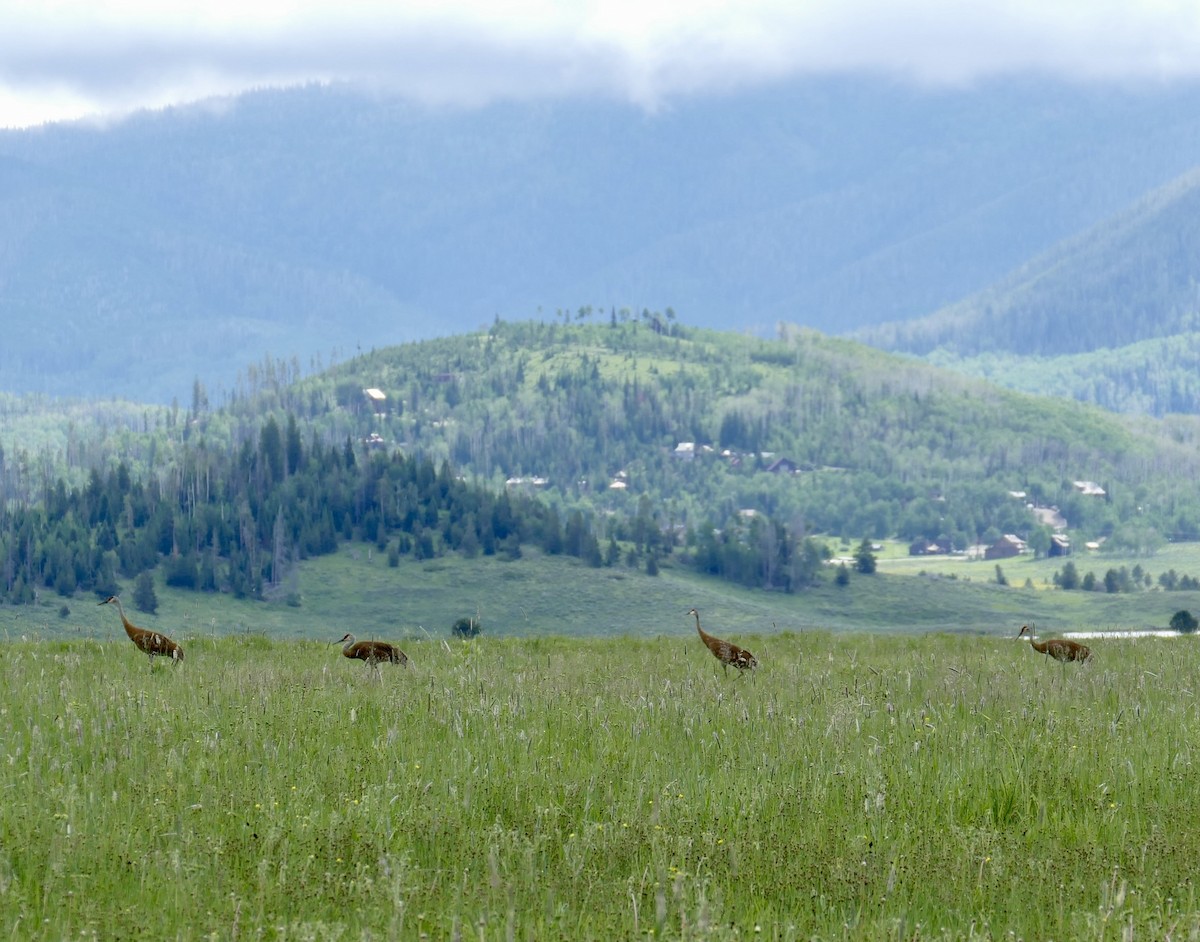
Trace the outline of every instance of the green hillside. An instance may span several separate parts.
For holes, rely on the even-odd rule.
[[[489,331],[374,351],[286,389],[265,391],[274,409],[303,411],[308,421],[380,436],[385,443],[444,457],[469,477],[500,487],[509,479],[545,480],[536,490],[565,508],[583,506],[614,514],[636,512],[637,500],[648,499],[652,515],[666,526],[724,527],[748,509],[813,531],[857,536],[949,539],[962,549],[995,530],[1029,532],[1032,522],[1027,507],[1009,492],[1024,491],[1028,501],[1060,507],[1072,528],[1089,537],[1113,536],[1126,526],[1151,526],[1170,538],[1200,538],[1200,520],[1188,485],[1197,467],[1195,422],[1146,423],[1060,399],[1023,395],[858,344],[784,326],[774,341],[681,327],[667,315],[626,316],[584,310],[569,324],[495,323]],[[1102,500],[1081,497],[1075,480],[1098,480],[1109,494]],[[362,389],[381,389],[388,398],[377,416],[365,402]],[[680,457],[675,449],[688,441],[696,448]],[[264,401],[250,396],[243,401],[251,411]]]
[[[1200,295],[1197,290],[1200,249],[1200,168],[1196,168],[1142,198],[1127,210],[1062,243],[1014,271],[993,286],[926,317],[866,330],[860,336],[883,347],[923,354],[938,350],[965,358],[998,351],[1033,356],[1055,356],[1124,347],[1137,342],[1188,332],[1200,325]]]
[[[1193,170],[1109,219],[1026,264],[992,287],[924,318],[868,329],[858,336],[883,348],[920,354],[930,362],[1011,388],[1042,395],[1067,396],[1121,412],[1156,415],[1200,412],[1200,335],[1200,294],[1197,289],[1200,248],[1200,170]]]
[[[564,324],[497,322],[487,331],[375,351],[306,379],[279,363],[256,366],[231,401],[214,409],[197,383],[191,409],[133,412],[119,404],[93,414],[76,404],[8,402],[0,415],[0,591],[9,632],[63,634],[111,630],[111,613],[89,611],[97,594],[162,595],[164,615],[183,631],[266,632],[295,636],[443,632],[457,618],[479,616],[494,634],[689,634],[685,610],[696,605],[728,629],[753,634],[810,627],[1010,631],[1014,622],[1162,625],[1190,600],[1187,592],[1153,590],[1154,577],[1121,575],[1174,539],[1195,539],[1200,513],[1194,492],[1196,421],[1134,421],[1074,402],[1023,395],[855,343],[787,327],[772,341],[681,326],[667,313],[581,312]],[[1104,539],[1105,559],[1090,576],[1108,593],[1053,593],[1054,572],[1014,573],[1002,586],[990,566],[914,575],[890,568],[895,549],[918,537],[947,540],[959,550],[1002,533],[1017,533],[1044,553],[1050,533],[1029,511],[1033,503],[1058,506],[1076,543]],[[893,539],[875,576],[836,565],[864,539]],[[1105,496],[1084,495],[1074,481],[1102,481]],[[34,454],[23,448],[37,424],[45,429]]]
[[[1168,337],[1142,341],[1122,347],[1058,356],[1026,356],[996,351],[963,358],[940,348],[925,357],[928,362],[1031,394],[1065,396],[1096,404],[1111,411],[1164,417],[1170,414],[1200,414],[1200,332],[1188,331]]]

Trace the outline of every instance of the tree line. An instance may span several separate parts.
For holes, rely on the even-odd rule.
[[[1076,539],[1106,538],[1110,545],[1150,554],[1167,539],[1200,539],[1200,495],[1188,484],[1200,471],[1200,430],[1182,421],[1132,424],[1078,404],[1022,397],[852,343],[788,327],[770,340],[686,328],[670,316],[644,311],[641,316],[563,317],[563,323],[495,323],[487,331],[375,351],[303,378],[298,362],[254,365],[233,391],[212,397],[197,379],[189,407],[116,415],[100,428],[66,417],[55,427],[41,411],[28,424],[57,429],[54,440],[35,455],[0,448],[0,595],[24,602],[40,590],[102,589],[159,563],[174,586],[254,596],[287,595],[294,564],[352,539],[373,542],[392,557],[515,552],[525,545],[576,556],[590,564],[631,566],[652,573],[667,559],[740,584],[797,592],[820,577],[821,546],[809,536],[929,538],[962,549],[1000,533],[1017,533],[1035,545],[1050,532],[1033,521],[1029,505],[1058,507]],[[1082,476],[1101,482],[1104,496],[1082,495],[1071,482]],[[382,406],[363,395],[369,386],[385,391]],[[682,441],[695,445],[683,458],[675,447]]]
[[[780,523],[763,518],[681,532],[668,526],[649,500],[641,500],[628,515],[603,518],[577,507],[564,512],[553,502],[514,489],[469,482],[445,460],[437,464],[430,455],[372,448],[348,438],[338,445],[305,438],[298,421],[290,414],[282,424],[271,415],[235,448],[216,449],[201,441],[183,446],[177,458],[162,474],[136,475],[123,460],[107,470],[92,468],[84,485],[72,487],[60,476],[38,501],[0,503],[0,599],[13,604],[30,604],[46,589],[66,598],[84,590],[103,595],[119,593],[119,582],[160,568],[168,586],[261,599],[289,594],[297,562],[332,552],[348,541],[371,543],[394,564],[402,557],[427,559],[449,554],[520,557],[523,547],[576,557],[593,566],[638,567],[653,577],[665,559],[737,583],[794,592],[816,580],[821,555],[815,541],[798,538]]]

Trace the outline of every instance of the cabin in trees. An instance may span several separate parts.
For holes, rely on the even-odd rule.
[[[913,556],[949,554],[951,551],[951,545],[949,540],[929,540],[923,537],[912,542],[909,547],[909,555]]]
[[[1071,555],[1071,548],[1069,538],[1063,534],[1054,534],[1051,537],[1047,555],[1051,557],[1058,557]]]
[[[366,401],[377,415],[381,415],[387,413],[387,396],[381,389],[373,387],[363,389],[363,394]]]
[[[986,549],[984,556],[989,560],[1015,557],[1027,552],[1027,545],[1025,541],[1013,534],[1006,534]]]
[[[781,474],[796,474],[800,469],[798,464],[790,458],[782,457],[775,460],[767,466],[766,471],[770,473]]]
[[[508,488],[518,488],[528,490],[544,488],[548,483],[548,479],[538,475],[530,475],[528,476],[516,476],[508,478],[505,483]]]

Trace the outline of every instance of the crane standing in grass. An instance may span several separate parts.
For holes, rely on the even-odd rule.
[[[1061,662],[1075,661],[1086,662],[1091,656],[1091,651],[1087,646],[1070,640],[1062,639],[1053,639],[1042,642],[1034,640],[1032,627],[1028,625],[1023,625],[1017,637],[1028,636],[1034,650],[1047,655]]]
[[[701,639],[711,652],[722,664],[727,674],[728,666],[733,666],[741,672],[748,669],[755,669],[758,665],[756,658],[747,650],[727,641],[719,639],[705,632],[701,627],[699,611],[693,607],[687,614],[695,616],[697,630]]]
[[[337,643],[343,644],[343,654],[346,658],[362,660],[370,666],[378,677],[380,662],[399,664],[407,667],[408,659],[404,652],[394,645],[380,641],[356,641],[354,634],[346,633]]]
[[[185,659],[182,647],[161,633],[144,629],[134,625],[127,619],[118,596],[111,596],[97,604],[104,605],[113,603],[117,605],[124,628],[129,638],[138,648],[149,656],[151,666],[153,666],[155,656],[169,657],[175,664]]]

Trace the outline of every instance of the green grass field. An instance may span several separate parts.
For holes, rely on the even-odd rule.
[[[414,666],[384,670],[380,681],[331,645],[248,636],[192,640],[184,664],[151,667],[127,640],[13,642],[0,647],[0,790],[0,922],[9,938],[298,939],[1165,939],[1200,935],[1194,864],[1200,856],[1200,758],[1196,750],[1199,650],[1192,638],[1095,642],[1092,664],[1060,666],[1013,640],[985,637],[807,632],[735,638],[751,647],[763,666],[751,677],[729,678],[694,635],[648,639],[483,639],[473,642],[416,641],[406,646]]]
[[[178,591],[158,583],[159,610],[153,616],[133,611],[131,584],[122,593],[132,620],[181,640],[241,635],[333,641],[349,631],[359,636],[398,640],[448,637],[451,625],[461,617],[478,617],[490,637],[688,637],[694,632],[688,609],[698,607],[709,630],[764,635],[790,631],[960,632],[1014,637],[1021,624],[1031,621],[1046,632],[1102,628],[1166,628],[1175,612],[1185,608],[1200,615],[1200,592],[1165,592],[1158,589],[1127,594],[1055,590],[1050,580],[1062,561],[1021,559],[1001,563],[1009,586],[995,584],[995,563],[942,557],[910,558],[888,543],[875,576],[853,576],[849,587],[827,584],[793,594],[745,589],[665,564],[656,578],[626,567],[592,569],[577,560],[528,552],[523,560],[449,557],[421,562],[406,559],[393,569],[374,548],[351,544],[335,554],[301,563],[295,588],[300,604],[235,599],[227,595]],[[81,594],[65,600],[47,591],[36,606],[0,606],[0,639],[107,639],[123,637],[116,612]],[[1200,544],[1176,544],[1150,558],[1074,557],[1081,575],[1092,568],[1100,579],[1108,567],[1140,565],[1155,576],[1168,569],[1200,577]]]

